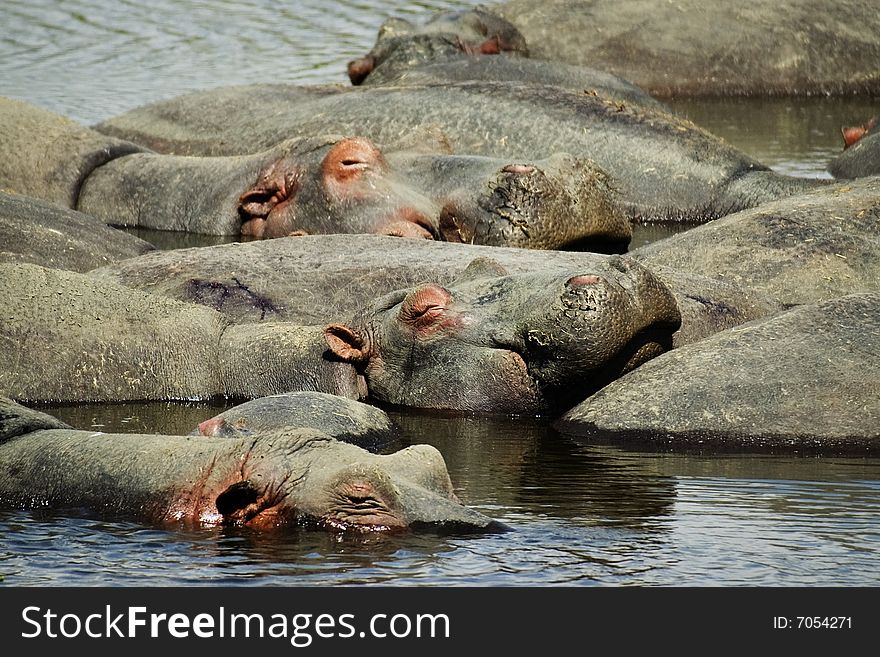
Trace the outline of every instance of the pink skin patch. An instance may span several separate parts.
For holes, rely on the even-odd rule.
[[[536,172],[536,167],[529,165],[524,165],[514,164],[505,166],[502,170],[503,172],[519,174],[530,174]]]
[[[569,279],[566,284],[573,287],[593,285],[601,283],[603,279],[601,277],[593,275],[579,275],[581,276],[576,276]]]
[[[377,233],[391,236],[434,240],[434,231],[430,219],[422,213],[412,208],[400,208],[389,217],[388,221],[377,228]]]
[[[324,188],[332,197],[341,201],[367,198],[370,194],[369,188],[361,183],[369,172],[385,172],[388,166],[381,151],[368,139],[360,137],[342,139],[332,147],[323,160],[321,171]]]
[[[461,314],[450,310],[450,306],[453,300],[450,292],[444,288],[436,285],[425,285],[407,295],[402,304],[398,317],[402,324],[412,330],[421,338],[431,335],[445,329],[457,329],[463,325],[464,319]]]
[[[225,425],[226,424],[225,419],[219,417],[215,417],[204,421],[198,425],[198,430],[200,435],[209,437],[216,436]]]
[[[857,142],[862,138],[877,125],[878,117],[873,117],[868,121],[860,126],[842,127],[841,131],[844,141],[844,149],[848,148]]]

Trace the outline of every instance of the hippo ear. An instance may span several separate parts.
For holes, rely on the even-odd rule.
[[[355,365],[363,364],[369,360],[369,356],[365,341],[354,329],[342,324],[330,324],[324,328],[324,337],[332,353],[342,361]]]
[[[485,278],[492,278],[509,275],[510,273],[508,269],[498,261],[484,256],[481,256],[474,259],[455,279],[455,283],[460,283]]]

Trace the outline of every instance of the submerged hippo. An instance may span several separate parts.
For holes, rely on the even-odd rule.
[[[0,262],[15,263],[30,263],[48,267],[84,272],[102,266],[154,250],[152,245],[134,236],[112,228],[94,217],[61,207],[57,204],[25,196],[0,192]]]
[[[208,234],[268,238],[314,233],[367,233],[537,248],[572,247],[619,252],[625,250],[632,231],[604,172],[589,161],[560,154],[550,158],[528,162],[421,152],[435,144],[423,144],[419,135],[385,152],[365,137],[311,136],[289,140],[250,156],[192,157],[127,152],[95,161],[90,150],[78,167],[67,161],[66,149],[53,146],[47,156],[20,169],[7,171],[0,184],[73,207],[113,224]],[[37,147],[45,132],[69,147],[71,159],[76,160],[78,142],[107,147],[117,142],[51,113],[18,102],[0,100],[0,118],[9,118],[4,129],[17,131],[12,145],[19,147],[29,138]],[[76,178],[55,175],[61,164],[79,172]],[[18,151],[9,150],[7,157],[14,161]]]
[[[514,275],[500,274],[493,265],[479,260],[447,286],[427,283],[374,300],[348,321],[344,315],[316,327],[275,321],[232,324],[227,316],[204,306],[173,300],[82,275],[25,265],[0,267],[0,299],[10,316],[0,327],[0,394],[23,400],[55,400],[198,399],[217,395],[254,397],[296,390],[316,390],[356,398],[365,394],[378,401],[429,408],[506,413],[553,412],[669,347],[682,318],[670,290],[645,268],[620,257],[599,259],[593,266]]]
[[[86,509],[103,517],[136,519],[170,527],[236,526],[267,530],[294,525],[338,532],[343,530],[384,531],[415,529],[442,529],[454,531],[502,530],[504,526],[462,505],[455,496],[443,458],[435,448],[419,444],[386,456],[376,455],[313,430],[288,430],[224,439],[197,437],[99,433],[72,429],[52,418],[0,398],[0,508]]]
[[[503,82],[474,81],[441,85],[417,85],[402,87],[356,87],[329,92],[282,85],[230,87],[194,93],[136,109],[96,126],[99,131],[157,149],[168,148],[195,153],[213,139],[209,153],[227,149],[255,151],[286,138],[331,130],[345,134],[361,134],[379,143],[392,143],[409,132],[434,127],[445,133],[453,152],[527,161],[563,152],[591,160],[609,175],[619,193],[624,212],[634,221],[684,221],[701,222],[822,184],[817,181],[793,178],[776,173],[716,137],[685,120],[653,108],[626,105],[591,95],[543,85]]]
[[[854,294],[813,305],[801,306],[774,317],[742,325],[661,356],[613,383],[567,413],[555,426],[566,433],[620,443],[651,444],[665,448],[820,451],[880,454],[880,293]]]
[[[503,52],[524,55],[528,54],[525,40],[519,31],[510,23],[483,8],[479,7],[463,11],[438,13],[422,24],[416,24],[405,19],[393,18],[386,20],[380,28],[376,44],[367,55],[348,64],[348,72],[351,83],[357,85],[363,83],[376,69],[390,58],[398,60],[415,58],[422,61],[441,54],[495,55]]]
[[[284,429],[312,429],[329,435],[336,439],[375,451],[395,441],[396,432],[393,424],[387,414],[379,408],[335,395],[317,392],[294,392],[262,397],[238,405],[200,423],[191,434],[212,437],[246,437]]]
[[[614,0],[549,0],[538,3],[528,0],[509,0],[492,6],[491,12],[515,25],[525,37],[531,57],[599,68],[628,79],[655,96],[703,95],[803,95],[873,93],[880,91],[880,73],[876,64],[880,55],[880,14],[871,0],[781,0],[771,3],[753,0],[732,3],[721,0],[679,0],[673,3],[659,3],[652,0],[631,0],[623,4]]]
[[[877,127],[877,116],[865,124],[854,128],[847,128],[843,129],[846,149],[829,163],[828,170],[835,178],[854,178],[880,175],[880,131]]]

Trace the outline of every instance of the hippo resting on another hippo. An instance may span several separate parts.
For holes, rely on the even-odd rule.
[[[55,268],[83,272],[154,250],[150,244],[133,236],[112,228],[94,217],[61,207],[53,203],[25,196],[0,192],[0,262],[13,263],[30,263]]]
[[[250,156],[210,157],[178,157],[151,153],[97,133],[50,112],[15,101],[0,99],[0,128],[6,166],[0,165],[1,186],[67,205],[117,225],[260,238],[309,233],[369,233],[539,248],[577,247],[624,251],[632,233],[604,173],[590,162],[564,155],[524,163],[489,158],[430,155],[409,150],[385,153],[367,139],[327,136],[292,139]],[[41,159],[14,166],[20,152],[43,148],[44,139],[49,139]]]
[[[368,392],[373,399],[395,404],[482,412],[535,413],[559,410],[669,347],[681,317],[670,290],[644,268],[620,258],[598,259],[592,267],[502,276],[478,262],[447,287],[428,283],[376,299],[349,322],[307,327],[272,321],[234,325],[218,311],[153,295],[78,274],[26,265],[0,265],[0,299],[9,318],[0,325],[0,394],[23,400],[61,401],[204,398],[214,396],[253,397],[295,390],[318,390],[355,398]]]
[[[188,302],[195,302],[216,309],[236,324],[279,320],[313,325],[334,317],[351,317],[361,309],[364,299],[372,299],[428,281],[450,287],[470,269],[468,276],[482,273],[486,278],[542,272],[563,276],[567,272],[608,266],[608,257],[590,253],[544,251],[396,239],[372,235],[356,236],[327,235],[159,252],[89,272],[91,277]],[[672,291],[682,317],[682,327],[673,335],[674,345],[685,344],[737,324],[780,311],[778,305],[765,297],[720,280],[659,267],[652,271]]]
[[[846,149],[829,163],[828,169],[835,178],[853,178],[880,175],[880,128],[878,128],[878,117],[874,117],[863,125],[852,128],[843,128]]]
[[[494,5],[490,11],[515,26],[525,38],[531,57],[599,68],[623,77],[656,96],[710,95],[818,95],[880,92],[880,14],[871,0],[783,0],[743,0],[733,3],[722,0],[678,0],[673,3],[639,0],[622,3],[615,0],[543,0],[510,0]]]
[[[265,530],[294,525],[336,531],[350,530],[379,531],[414,529],[443,529],[455,531],[488,531],[503,529],[502,525],[459,504],[441,454],[429,445],[416,445],[387,456],[376,455],[313,430],[291,430],[220,439],[196,437],[98,433],[74,430],[53,418],[0,398],[0,508],[86,509],[105,517],[133,518],[161,525],[190,527],[237,526]]]
[[[380,143],[393,143],[415,130],[439,129],[447,138],[453,153],[481,155],[528,162],[563,152],[591,160],[606,172],[619,192],[624,212],[633,221],[680,221],[701,222],[822,184],[778,174],[688,121],[652,107],[625,104],[552,86],[522,83],[479,81],[399,87],[356,87],[333,90],[282,85],[255,85],[215,89],[191,94],[139,108],[100,124],[96,130],[152,148],[194,154],[215,154],[219,151],[253,152],[288,138],[331,132],[362,135]]]
[[[880,454],[880,296],[877,292],[852,295],[794,309],[777,316],[727,330],[703,341],[663,355],[614,382],[566,414],[556,425],[561,431],[594,439],[653,444],[664,447],[763,449],[775,449]]]

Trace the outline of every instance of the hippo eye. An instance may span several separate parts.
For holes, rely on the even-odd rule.
[[[406,307],[401,310],[400,316],[402,320],[408,323],[419,325],[423,325],[431,323],[440,318],[446,310],[445,306],[432,304],[424,307]]]
[[[452,298],[450,293],[445,289],[439,286],[429,285],[416,290],[407,296],[403,301],[399,314],[400,321],[418,326],[424,326],[432,323],[444,315]]]
[[[359,166],[365,169],[369,164],[360,160],[350,159],[346,159],[342,160],[341,164],[346,167],[355,167]]]

